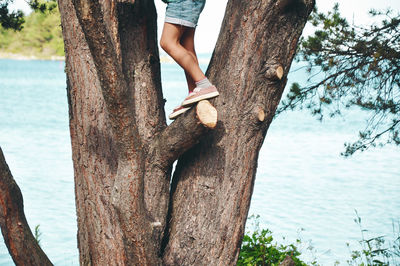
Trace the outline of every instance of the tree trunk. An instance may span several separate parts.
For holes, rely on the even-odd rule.
[[[194,147],[179,160],[172,181],[170,214],[167,239],[163,257],[165,265],[228,265],[235,264],[239,253],[253,188],[257,165],[258,154],[286,84],[286,79],[303,27],[314,4],[313,1],[287,1],[283,4],[278,1],[250,1],[232,0],[228,4],[220,35],[206,76],[219,88],[221,95],[213,101],[218,113],[219,119],[216,129],[205,136],[199,144]]]
[[[78,224],[78,244],[81,265],[230,265],[236,262],[240,247],[254,183],[258,154],[283,91],[299,37],[315,0],[273,0],[251,1],[229,0],[220,35],[206,76],[219,88],[221,96],[211,101],[218,112],[218,121],[215,127],[216,111],[209,103],[204,102],[182,115],[167,128],[160,79],[160,65],[157,42],[156,10],[152,0],[65,0],[59,1],[66,56],[67,86],[75,182],[75,189]],[[22,201],[19,207],[3,216],[2,221],[21,211]],[[178,163],[171,183],[172,163],[179,158]],[[51,263],[43,259],[43,265]],[[12,191],[9,186],[4,191]],[[19,202],[18,197],[12,201]]]

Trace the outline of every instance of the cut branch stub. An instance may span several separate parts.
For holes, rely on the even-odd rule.
[[[276,77],[280,80],[282,79],[284,72],[283,73],[283,68],[282,66],[278,66],[276,69]]]
[[[265,119],[265,114],[264,110],[260,107],[257,107],[255,110],[255,114],[259,122],[263,122]]]
[[[212,128],[211,129],[215,128],[215,127],[217,123],[217,110],[211,105],[209,101],[205,100],[203,100],[198,103],[196,107],[196,113],[199,120],[202,124],[208,128]]]
[[[271,67],[266,71],[266,77],[267,79],[276,80],[282,80],[283,74],[284,76],[284,70],[282,66],[280,65],[276,65]]]

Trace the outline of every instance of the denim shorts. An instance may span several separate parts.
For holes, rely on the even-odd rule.
[[[170,0],[167,5],[165,17],[165,22],[181,25],[194,28],[196,27],[200,15],[205,5],[206,0]]]

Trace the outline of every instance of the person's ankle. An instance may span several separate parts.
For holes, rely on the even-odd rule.
[[[197,82],[195,82],[197,88],[207,88],[213,85],[211,83],[207,78],[206,76],[205,78]]]

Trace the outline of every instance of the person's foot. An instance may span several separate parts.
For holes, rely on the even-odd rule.
[[[177,117],[185,112],[191,108],[189,107],[184,107],[181,105],[177,107],[173,110],[173,112],[169,115],[169,119],[172,120],[176,119]]]
[[[211,87],[203,88],[196,88],[190,93],[189,94],[182,103],[183,108],[184,107],[187,107],[193,104],[202,100],[204,100],[212,98],[217,97],[219,94],[216,87],[214,86],[209,86]]]

